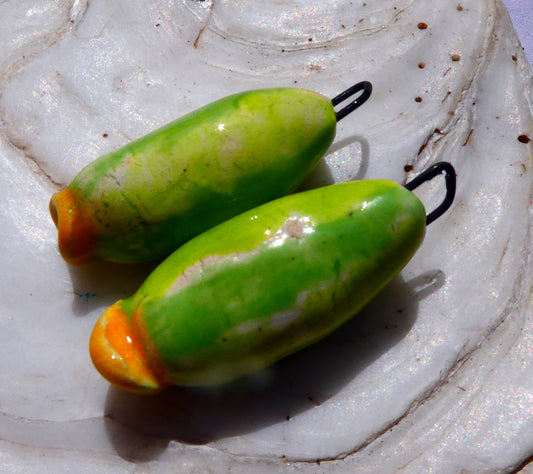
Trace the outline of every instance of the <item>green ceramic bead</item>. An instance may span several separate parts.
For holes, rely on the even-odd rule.
[[[96,326],[91,339],[91,355],[98,370],[110,381],[127,390],[144,393],[154,392],[169,384],[208,385],[227,382],[260,369],[324,337],[345,322],[365,305],[404,267],[421,243],[425,233],[425,211],[421,202],[413,193],[390,181],[374,180],[339,184],[281,198],[248,211],[211,229],[186,243],[163,262],[132,297],[119,301],[103,314]]]
[[[311,91],[289,88],[277,88],[245,92],[222,99],[185,116],[156,131],[96,160],[82,170],[68,187],[52,197],[50,211],[59,231],[59,248],[65,260],[75,265],[98,259],[126,262],[141,262],[165,257],[186,241],[217,224],[246,210],[286,194],[296,187],[324,155],[335,135],[336,119],[331,100]]]

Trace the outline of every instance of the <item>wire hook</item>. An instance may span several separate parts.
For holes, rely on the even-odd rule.
[[[336,106],[358,92],[362,91],[362,93],[351,102],[343,108],[335,112],[337,122],[365,103],[371,95],[372,91],[372,84],[367,81],[362,81],[352,86],[331,99],[333,106]]]
[[[426,225],[428,225],[441,216],[452,204],[455,196],[456,188],[456,175],[454,167],[449,162],[438,162],[423,172],[404,186],[411,192],[423,183],[432,179],[436,176],[444,172],[445,173],[446,195],[442,203],[426,217]]]

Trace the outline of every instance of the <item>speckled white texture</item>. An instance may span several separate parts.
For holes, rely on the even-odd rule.
[[[517,141],[520,134],[533,135],[531,72],[501,2],[490,0],[453,2],[395,1],[258,2],[230,1],[48,1],[39,3],[25,1],[0,3],[0,59],[0,184],[2,233],[0,309],[0,375],[0,467],[6,472],[92,472],[206,472],[389,472],[401,469],[407,472],[513,471],[533,454],[533,384],[531,377],[533,327],[531,245],[533,145]],[[88,336],[99,313],[117,298],[130,294],[149,271],[150,265],[127,267],[104,264],[71,270],[57,254],[55,229],[47,211],[49,196],[89,161],[211,100],[241,90],[278,85],[305,87],[332,96],[360,79],[373,81],[375,91],[369,103],[342,121],[332,150],[303,187],[356,178],[388,178],[403,182],[435,161],[450,160],[457,169],[459,187],[454,207],[429,228],[425,242],[409,266],[361,315],[328,339],[255,376],[216,390],[172,389],[146,400],[110,389],[91,366],[87,349]],[[442,181],[438,179],[417,192],[430,209],[441,199]],[[415,166],[406,176],[403,166]]]

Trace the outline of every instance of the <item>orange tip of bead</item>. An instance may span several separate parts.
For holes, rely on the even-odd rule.
[[[158,378],[156,374],[149,366],[144,346],[135,333],[132,321],[122,309],[119,301],[105,311],[96,324],[90,339],[90,353],[93,363],[102,376],[114,385],[123,390],[139,394],[154,394],[163,389],[166,384]]]
[[[70,264],[76,266],[86,263],[94,258],[96,250],[96,244],[98,236],[98,232],[91,218],[86,206],[80,205],[77,201],[75,192],[68,187],[52,196],[49,207],[51,216],[58,230],[58,244],[60,252],[64,259]]]

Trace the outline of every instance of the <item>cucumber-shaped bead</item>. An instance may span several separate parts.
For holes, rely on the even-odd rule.
[[[157,391],[169,384],[206,385],[228,382],[262,368],[320,339],[344,323],[374,297],[405,265],[424,239],[426,218],[423,205],[413,193],[391,181],[373,180],[334,185],[284,197],[250,210],[209,230],[186,243],[160,264],[134,295],[116,303],[101,316],[91,336],[90,349],[93,362],[102,375],[117,386],[133,392],[148,393]]]
[[[59,249],[65,260],[74,265],[99,259],[127,262],[147,261],[167,256],[181,244],[209,228],[248,209],[286,194],[296,187],[324,155],[335,135],[336,116],[330,99],[311,91],[289,88],[276,88],[245,92],[222,99],[185,116],[154,132],[92,162],[79,173],[68,187],[53,196],[50,203],[50,212],[58,230]]]

